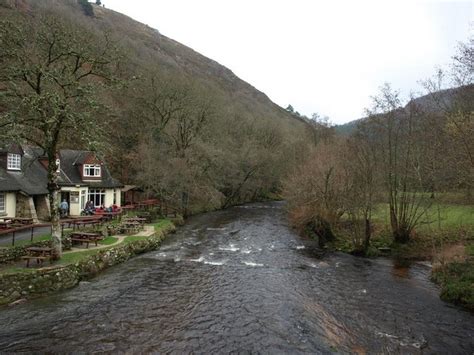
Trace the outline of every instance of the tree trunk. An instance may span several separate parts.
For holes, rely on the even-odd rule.
[[[335,239],[335,237],[332,231],[330,223],[323,219],[318,217],[312,223],[311,221],[311,226],[313,231],[316,235],[318,238],[318,244],[320,248],[324,247],[326,243]]]
[[[410,232],[405,229],[401,228],[396,229],[398,230],[393,231],[393,237],[395,242],[397,243],[404,244],[408,242],[410,238]]]
[[[52,239],[53,247],[55,250],[55,257],[60,258],[62,254],[62,233],[58,205],[59,207],[58,189],[52,189],[49,193],[50,209],[52,229]]]
[[[54,146],[47,154],[48,158],[48,185],[50,208],[50,212],[52,228],[52,241],[53,247],[55,251],[55,255],[58,259],[61,258],[62,252],[62,232],[60,220],[59,207],[59,202],[58,193],[60,189],[58,185],[58,166],[56,160],[56,150]]]
[[[371,227],[370,220],[367,218],[365,218],[365,235],[363,248],[364,254],[367,254],[368,248],[369,250],[371,235]]]

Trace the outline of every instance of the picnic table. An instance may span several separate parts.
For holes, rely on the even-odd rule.
[[[0,223],[0,229],[8,229],[10,226],[12,222],[10,221],[12,220],[5,220],[1,222]]]
[[[76,226],[79,230],[79,227],[89,225],[91,226],[95,224],[100,224],[102,220],[98,219],[89,219],[87,220],[82,220],[72,221],[71,220],[70,225],[72,224],[74,231],[76,228]]]
[[[127,233],[133,232],[137,232],[141,229],[142,225],[140,222],[131,220],[126,220],[121,223],[122,227],[126,232]]]
[[[103,237],[101,233],[81,232],[74,232],[70,235],[72,243],[76,242],[81,244],[86,243],[86,248],[89,248],[89,243],[95,243],[96,246],[98,246],[98,241],[103,240]]]
[[[12,223],[22,225],[28,225],[33,224],[33,218],[20,218],[16,217],[11,219]]]
[[[32,260],[36,259],[37,264],[38,264],[42,265],[44,260],[49,260],[51,264],[54,254],[54,249],[49,247],[28,247],[30,248],[26,248],[27,255],[23,256],[22,255],[22,259],[26,260],[26,267],[29,267],[30,260]]]
[[[96,212],[97,217],[98,216],[101,216],[102,219],[106,221],[109,221],[117,217],[120,217],[122,213],[122,211],[109,212],[105,211],[100,211],[102,212]]]
[[[146,219],[146,222],[151,222],[151,214],[148,212],[143,212],[145,211],[138,213],[137,212],[137,216],[138,218],[142,218]]]
[[[129,217],[125,219],[123,223],[125,224],[127,222],[137,222],[141,225],[144,225],[146,223],[147,219],[148,218],[138,217]]]

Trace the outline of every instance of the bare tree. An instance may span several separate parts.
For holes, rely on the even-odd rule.
[[[41,148],[48,159],[48,185],[54,245],[57,255],[61,256],[61,230],[57,208],[58,202],[58,167],[56,162],[59,145],[66,131],[79,136],[79,140],[91,147],[97,147],[103,134],[101,124],[94,115],[100,107],[97,97],[99,89],[111,83],[114,78],[113,71],[120,57],[116,48],[106,35],[102,37],[59,19],[54,13],[22,18],[18,21],[0,21],[0,47],[2,51],[0,58],[0,87],[4,88],[1,100],[6,112],[0,116],[0,130],[3,137],[12,140],[27,141]]]
[[[392,90],[388,83],[381,87],[379,96],[373,97],[373,107],[367,111],[369,116],[368,121],[373,134],[380,138],[375,142],[383,171],[385,184],[388,196],[390,221],[393,237],[396,242],[405,243],[409,241],[413,229],[419,224],[427,209],[429,203],[422,192],[424,191],[422,182],[419,175],[414,154],[415,122],[418,112],[415,105],[408,105],[407,109],[402,108],[398,92]]]
[[[379,175],[378,177],[379,165],[377,159],[376,147],[373,143],[373,137],[365,123],[361,122],[356,131],[347,141],[348,151],[346,158],[345,164],[351,183],[351,187],[346,196],[347,201],[346,206],[346,212],[351,222],[352,238],[355,253],[366,255],[370,246],[372,231],[372,215],[376,202],[376,196],[379,186]]]

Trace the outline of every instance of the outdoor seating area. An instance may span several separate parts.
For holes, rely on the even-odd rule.
[[[128,235],[137,233],[144,229],[144,224],[148,222],[148,218],[139,216],[131,216],[127,217],[123,217],[119,224],[109,226],[109,232]]]
[[[27,255],[22,256],[21,259],[26,260],[26,267],[30,267],[30,261],[32,260],[36,260],[36,264],[40,266],[42,266],[44,261],[48,259],[51,264],[54,258],[54,249],[50,247],[28,247],[30,248],[26,248],[27,254]]]
[[[132,210],[149,209],[153,207],[156,207],[161,205],[159,200],[157,199],[147,199],[149,200],[145,200],[137,202],[132,204],[128,204],[124,206],[122,206],[122,209],[127,210]]]
[[[98,242],[104,239],[103,235],[101,233],[97,232],[82,232],[76,231],[78,232],[73,232],[70,236],[73,245],[76,244],[81,244],[79,245],[86,244],[86,245],[87,250],[89,247],[89,243],[94,243],[96,247],[97,245],[98,247]]]

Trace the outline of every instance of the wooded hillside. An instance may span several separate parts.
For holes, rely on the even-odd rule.
[[[87,112],[87,117],[94,119],[95,129],[84,131],[75,123],[67,127],[67,134],[60,135],[60,147],[69,148],[74,147],[95,148],[104,154],[114,175],[124,183],[142,185],[150,192],[179,205],[184,204],[191,210],[206,210],[260,198],[279,191],[281,178],[300,158],[314,138],[314,126],[290,114],[272,102],[266,95],[240,79],[222,65],[163,35],[157,30],[135,21],[124,15],[83,1],[67,0],[1,0],[0,15],[3,23],[9,22],[9,31],[3,33],[3,40],[17,34],[13,42],[28,56],[23,55],[32,72],[40,78],[52,78],[51,87],[59,80],[54,76],[70,69],[55,70],[54,75],[47,71],[56,63],[49,65],[48,52],[54,51],[60,41],[77,41],[79,47],[82,42],[96,52],[96,58],[106,58],[108,75],[94,73],[86,80],[86,89],[75,90],[83,100],[80,104],[76,94],[66,97],[60,109],[70,109],[74,113]],[[14,100],[11,94],[14,90],[25,92],[32,87],[30,81],[10,72],[0,79],[4,94],[0,102],[3,112],[12,117],[25,117],[33,113]],[[19,55],[2,58],[3,68],[12,68],[11,58],[18,58],[18,68],[25,64]],[[74,39],[61,38],[64,34],[61,26],[67,26]],[[81,69],[98,67],[85,60]],[[40,130],[30,134],[45,135]],[[50,96],[47,110],[53,105]],[[52,92],[59,96],[63,94],[60,90]],[[21,139],[21,131],[16,138]]]

